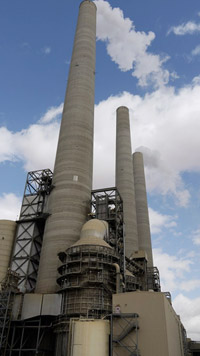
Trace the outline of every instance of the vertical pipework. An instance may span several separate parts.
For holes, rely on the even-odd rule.
[[[116,142],[116,186],[123,200],[124,217],[126,238],[125,236],[125,253],[128,258],[133,252],[138,250],[138,244],[137,223],[135,202],[134,181],[133,171],[132,164],[131,141],[130,132],[129,111],[127,107],[122,106],[117,109],[117,119]]]
[[[151,242],[150,226],[149,221],[148,206],[146,188],[144,168],[143,157],[142,153],[138,152],[133,154],[133,164],[134,182],[135,190],[136,208],[137,218],[138,236],[139,250],[143,250],[147,253],[148,263],[148,267],[153,267],[152,247]]]
[[[62,119],[58,144],[53,179],[53,184],[54,188],[51,193],[49,200],[49,211],[50,215],[47,220],[45,229],[39,269],[36,291],[40,293],[53,293],[56,289],[56,282],[58,262],[57,252],[65,250],[79,239],[82,226],[86,220],[89,207],[92,185],[93,157],[93,135],[94,111],[95,58],[96,44],[96,6],[92,1],[84,0],[80,5],[79,13],[70,68]]]

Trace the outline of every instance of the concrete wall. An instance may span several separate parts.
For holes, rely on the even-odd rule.
[[[117,109],[116,149],[116,186],[123,200],[124,221],[125,225],[125,248],[126,256],[129,257],[131,253],[138,250],[138,239],[137,224],[136,211],[135,200],[134,181],[132,161],[131,139],[130,134],[129,111],[127,107],[122,106]]]
[[[113,309],[120,308],[121,313],[139,313],[139,318],[138,343],[140,354],[143,356],[184,356],[183,352],[181,336],[179,332],[180,328],[180,322],[171,305],[163,293],[147,292],[130,292],[132,293],[117,294],[113,296]],[[113,355],[128,356],[129,354],[125,349],[118,347],[114,343],[114,348]],[[133,331],[122,341],[130,345],[133,339],[136,341],[136,332]],[[120,333],[120,328],[119,324],[121,321],[117,319],[114,322],[114,334]]]
[[[88,0],[84,0],[80,5],[80,8],[69,74],[61,126],[53,178],[53,185],[55,186],[51,193],[49,200],[49,213],[51,214],[47,220],[45,229],[37,282],[36,291],[40,293],[53,293],[57,287],[56,283],[58,262],[57,252],[64,251],[80,238],[80,232],[89,212],[89,204],[91,196],[93,163],[93,133],[94,111],[94,92],[95,70],[96,25],[96,7],[94,3]]]
[[[167,299],[166,297],[164,300],[164,304],[166,320],[166,327],[168,331],[167,335],[168,341],[168,345],[169,355],[179,355],[181,349],[183,353],[183,350],[182,337],[180,319],[178,315],[177,315]]]
[[[32,318],[41,315],[47,315],[56,316],[60,314],[61,312],[61,304],[62,298],[61,294],[39,294],[33,293],[35,294],[28,293],[30,294],[25,294],[23,299],[22,306],[21,318],[22,320]],[[18,296],[16,296],[16,301],[14,301],[14,307],[13,305],[14,312],[15,318],[17,314],[16,310],[18,306],[19,303]]]
[[[10,262],[11,254],[13,246],[15,235],[16,227],[17,225],[15,221],[7,220],[0,220],[0,283],[5,278]],[[0,288],[1,290],[1,285]]]

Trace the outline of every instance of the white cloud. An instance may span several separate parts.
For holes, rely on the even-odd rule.
[[[149,216],[151,229],[151,233],[153,234],[157,234],[161,232],[163,228],[167,228],[168,229],[174,227],[176,227],[177,224],[175,220],[176,218],[177,217],[162,214],[156,211],[151,208],[149,208]]]
[[[126,105],[130,110],[130,116],[132,136],[132,145],[133,151],[138,150],[142,151],[144,155],[147,187],[150,193],[172,196],[179,205],[187,206],[190,196],[182,178],[182,172],[200,172],[200,163],[198,155],[200,148],[199,134],[200,130],[200,122],[199,118],[200,108],[200,85],[198,81],[176,92],[173,87],[162,88],[142,97],[125,92],[117,96],[110,97],[95,106],[95,131],[94,172],[94,188],[106,187],[115,185],[115,142],[116,120],[116,110],[119,105]],[[37,123],[19,132],[13,133],[4,127],[0,127],[0,162],[7,161],[21,160],[26,170],[49,168],[53,167],[59,129],[59,123],[57,119],[62,111],[62,103],[58,107],[51,107]]]
[[[188,23],[184,23],[178,26],[174,26],[169,29],[168,34],[172,33],[172,32],[176,35],[181,35],[192,34],[200,32],[200,24],[190,21],[186,22]]]
[[[123,105],[129,107],[132,132],[132,148],[143,152],[144,157],[147,187],[149,192],[155,192],[164,195],[172,195],[180,206],[187,206],[190,196],[189,192],[184,185],[181,174],[186,171],[195,172],[200,172],[200,163],[198,155],[200,148],[199,134],[200,128],[200,122],[199,118],[200,108],[200,84],[193,82],[191,85],[176,91],[171,87],[163,88],[146,95],[142,97],[125,92],[117,96],[108,98],[97,105],[95,111],[95,138],[94,183],[95,187],[104,186],[111,186],[116,183],[114,182],[115,150],[116,110],[118,106]]]
[[[51,47],[47,46],[46,46],[42,48],[42,52],[46,55],[49,55],[51,52]]]
[[[107,51],[113,61],[118,64],[119,68],[123,71],[133,70],[133,75],[138,79],[139,85],[144,86],[152,83],[156,86],[159,86],[168,83],[170,74],[167,70],[163,69],[163,65],[169,58],[167,55],[162,58],[158,55],[153,54],[147,51],[152,42],[155,38],[155,34],[151,31],[147,33],[139,31],[136,31],[134,24],[129,18],[124,18],[123,11],[119,8],[112,8],[108,2],[103,0],[95,0],[98,9],[97,16],[97,39],[106,42]]]
[[[10,131],[5,127],[0,127],[0,162],[2,162],[8,160],[15,160],[15,155],[13,147],[13,133]]]
[[[193,86],[200,85],[200,75],[195,77],[194,77],[192,81]]]
[[[187,292],[192,291],[200,287],[200,281],[199,279],[195,279],[193,280],[189,280],[181,282],[179,286],[180,290],[186,291]]]
[[[26,129],[14,133],[3,127],[0,128],[0,162],[7,161],[22,161],[24,165],[26,171],[36,170],[46,168],[52,169],[54,165],[55,155],[57,144],[59,130],[60,124],[58,118],[62,111],[63,103],[57,107],[51,107],[38,122],[37,124],[31,125]]]
[[[153,250],[154,265],[158,267],[160,273],[162,290],[167,291],[173,292],[177,290],[183,289],[188,291],[197,287],[195,284],[196,282],[193,281],[193,287],[191,283],[187,290],[187,274],[190,270],[191,266],[193,263],[192,259],[188,257],[180,257],[174,256],[162,251],[162,250],[158,248]]]
[[[200,229],[197,230],[192,233],[192,240],[195,245],[200,245]]]
[[[59,128],[60,126],[58,122],[54,122],[47,125],[40,125],[38,124],[32,125],[27,129],[14,134],[13,139],[14,145],[16,149],[14,154],[17,154],[18,158],[24,162],[24,167],[26,171],[36,170],[46,168],[52,169],[54,165],[55,156],[58,137]]]
[[[62,114],[63,108],[63,103],[62,103],[57,107],[53,107],[49,108],[45,114],[43,115],[39,121],[39,123],[47,123],[51,122],[51,121],[56,119],[58,116]]]
[[[192,56],[195,56],[200,55],[200,45],[196,46],[192,52],[191,51]]]
[[[181,315],[181,320],[183,324],[187,331],[188,337],[189,337],[194,340],[200,340],[200,298],[198,298],[192,299],[187,297],[182,294],[180,294],[173,300],[173,305],[177,314]]]
[[[0,217],[1,219],[12,220],[17,220],[19,216],[21,205],[21,198],[12,193],[5,193],[1,196],[0,197]]]

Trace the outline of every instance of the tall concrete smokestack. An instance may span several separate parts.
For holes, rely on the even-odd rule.
[[[138,239],[137,226],[136,209],[135,202],[134,181],[132,159],[131,145],[130,128],[129,115],[129,111],[127,107],[122,106],[117,109],[117,119],[116,142],[116,186],[123,200],[124,218],[126,235],[125,244],[125,248],[126,256],[129,257],[133,252],[138,250]]]
[[[91,195],[92,183],[93,159],[93,133],[94,109],[95,56],[96,44],[96,6],[92,1],[84,0],[80,5],[78,21],[76,31],[69,75],[63,113],[54,171],[53,184],[55,187],[51,193],[49,200],[49,211],[50,215],[46,223],[37,282],[36,292],[41,293],[53,293],[56,289],[56,284],[58,260],[57,253],[66,249],[76,242],[80,237],[80,232],[89,211],[89,203]]]
[[[136,208],[137,218],[138,238],[139,250],[143,250],[147,253],[148,263],[148,267],[153,267],[152,247],[151,243],[151,239],[149,219],[148,208],[146,188],[144,168],[143,157],[142,153],[138,152],[133,154],[133,166],[134,180],[135,192]]]

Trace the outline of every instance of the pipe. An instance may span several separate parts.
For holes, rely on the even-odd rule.
[[[118,264],[114,263],[111,265],[114,266],[116,270],[116,294],[120,293],[121,291],[121,281],[120,268]]]

